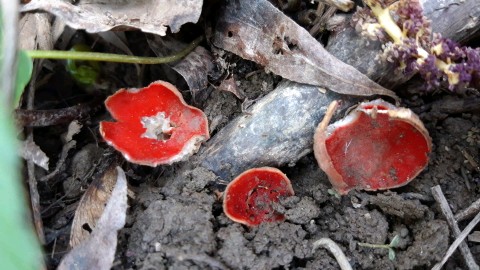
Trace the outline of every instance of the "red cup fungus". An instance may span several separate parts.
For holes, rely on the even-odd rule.
[[[128,161],[138,164],[155,167],[160,164],[169,164],[186,159],[198,150],[201,143],[209,138],[208,123],[206,116],[201,110],[186,104],[181,94],[172,84],[162,81],[157,81],[144,88],[121,89],[111,96],[105,102],[106,107],[117,122],[100,122],[100,132],[105,141],[123,154]]]
[[[274,210],[273,204],[278,202],[280,198],[295,195],[289,179],[279,169],[268,167],[262,167],[260,168],[255,168],[245,171],[228,184],[224,193],[224,197],[223,206],[224,212],[231,220],[253,227],[265,222],[271,222],[282,221],[285,219],[283,215]]]
[[[361,103],[344,118],[332,124],[328,125],[337,105],[336,101],[331,104],[323,120],[317,128],[314,137],[314,153],[319,166],[327,175],[334,188],[341,194],[345,194],[352,189],[360,189],[374,191],[394,188],[402,186],[408,183],[418,175],[428,164],[428,155],[431,150],[431,140],[426,129],[420,119],[411,110],[404,108],[398,108],[391,104],[380,99],[372,101]]]

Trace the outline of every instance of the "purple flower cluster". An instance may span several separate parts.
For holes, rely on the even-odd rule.
[[[385,53],[386,59],[396,64],[407,74],[418,73],[425,81],[428,89],[436,88],[443,84],[448,84],[449,89],[453,90],[467,87],[480,88],[480,48],[463,47],[451,40],[442,37],[438,34],[431,34],[431,29],[429,20],[423,14],[423,10],[419,0],[401,0],[389,4],[385,2],[388,0],[365,0],[368,5],[372,8],[372,16],[376,16],[374,8],[378,10],[379,6],[383,10],[388,10],[394,23],[389,24],[381,21],[376,22],[383,27],[386,33],[402,33],[389,37],[396,42],[386,47]],[[387,31],[388,27],[400,29],[396,31]]]
[[[394,4],[396,4],[394,12],[398,16],[397,23],[403,30],[407,38],[413,38],[420,41],[425,41],[429,39],[431,34],[431,29],[429,20],[423,15],[423,10],[418,0],[400,0]]]

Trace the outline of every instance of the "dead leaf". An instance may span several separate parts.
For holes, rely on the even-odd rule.
[[[31,161],[36,165],[48,171],[49,163],[49,159],[48,157],[32,139],[26,139],[28,140],[22,142],[22,146],[20,152],[21,156],[27,161]]]
[[[58,268],[59,270],[70,269],[111,269],[117,244],[117,232],[124,227],[126,218],[127,202],[127,183],[124,171],[119,166],[116,169],[117,178],[115,186],[95,229],[93,229],[92,234],[84,241],[70,251],[63,259]]]
[[[116,32],[108,31],[106,32],[99,32],[98,35],[104,40],[122,51],[128,55],[134,55],[133,53],[128,46],[128,42],[126,37],[125,32]],[[137,70],[137,74],[141,74],[141,69],[139,64],[135,64],[136,70]]]
[[[19,48],[25,50],[35,50],[33,49],[49,50],[53,49],[54,41],[52,35],[51,15],[44,13],[27,13],[22,16],[19,22]]]
[[[322,2],[335,7],[345,12],[347,12],[351,10],[354,6],[355,4],[353,1],[349,0],[321,0],[318,2]]]
[[[234,94],[238,99],[243,100],[245,99],[245,93],[239,88],[237,86],[235,78],[232,75],[230,78],[223,80],[217,88],[219,90],[229,92]]]
[[[208,86],[208,75],[212,73],[214,68],[212,53],[201,46],[197,46],[194,50],[181,60],[174,63],[169,64],[170,67],[183,77],[190,89],[192,96],[195,101],[207,98],[208,94],[205,90]],[[170,37],[149,36],[147,39],[149,46],[157,56],[162,57],[170,55],[184,48],[189,45]]]
[[[116,162],[114,165],[110,166],[105,172],[102,177],[95,179],[90,185],[82,197],[77,208],[72,225],[69,246],[71,247],[75,247],[89,237],[92,232],[97,226],[97,222],[104,211],[105,206],[108,200],[109,199],[117,177]]]
[[[166,35],[167,25],[174,34],[179,31],[181,25],[189,22],[196,23],[198,20],[202,9],[203,1],[199,0],[144,0],[130,1],[118,0],[104,1],[98,0],[80,1],[75,5],[71,4],[70,1],[54,0],[33,0],[21,7],[22,12],[37,10],[43,10],[51,13],[61,18],[69,26],[76,29],[84,29],[88,32],[93,33],[108,31],[117,28],[136,28],[149,33],[157,34],[162,36]]]
[[[244,58],[258,63],[274,73],[293,81],[324,87],[337,93],[360,96],[383,95],[397,98],[394,92],[384,88],[371,80],[366,76],[351,66],[339,60],[332,55],[304,29],[265,0],[240,0],[238,1],[228,1],[221,14],[216,27],[213,43],[219,47],[239,55]]]
[[[187,56],[174,65],[172,68],[177,72],[184,78],[188,85],[192,94],[194,100],[205,98],[204,96],[200,97],[199,96],[208,86],[208,76],[212,71],[214,67],[213,58],[210,52],[201,46],[197,46],[194,51],[190,52]]]
[[[69,124],[68,128],[67,133],[63,135],[63,140],[66,142],[70,142],[73,138],[74,135],[78,134],[83,126],[78,120],[74,120]]]

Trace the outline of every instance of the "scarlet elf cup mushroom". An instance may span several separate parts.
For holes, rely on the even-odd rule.
[[[361,103],[350,113],[344,118],[332,124],[328,125],[337,105],[336,101],[331,104],[323,120],[317,128],[314,137],[314,153],[319,166],[327,175],[334,188],[341,194],[346,194],[350,189],[377,190],[383,190],[403,186],[415,178],[426,166],[428,162],[428,155],[431,150],[431,140],[426,129],[420,119],[409,109],[397,107],[380,99],[372,101]]]
[[[280,198],[295,195],[289,179],[279,169],[268,167],[262,167],[260,168],[255,168],[245,171],[228,184],[224,193],[223,209],[225,214],[233,221],[241,223],[251,227],[259,225],[266,222],[284,221],[284,216],[274,210],[273,204],[278,202]]]
[[[116,122],[100,122],[100,132],[105,141],[123,154],[127,160],[134,163],[153,167],[162,164],[171,164],[178,161],[184,160],[197,151],[201,143],[209,138],[208,123],[206,116],[201,110],[186,104],[180,92],[172,84],[162,81],[157,81],[144,88],[121,89],[105,101],[106,107]]]

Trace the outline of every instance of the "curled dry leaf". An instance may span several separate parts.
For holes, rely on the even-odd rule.
[[[223,80],[220,84],[217,89],[221,91],[224,91],[229,92],[235,95],[238,99],[243,100],[244,100],[246,96],[244,92],[238,87],[235,79],[232,75],[230,78]]]
[[[111,269],[117,244],[117,232],[124,227],[126,218],[127,202],[127,183],[124,171],[119,167],[117,167],[117,180],[111,195],[99,220],[96,227],[88,238],[73,249],[64,257],[58,268],[59,270],[70,269]]]
[[[104,211],[105,206],[111,195],[117,179],[117,174],[116,165],[114,162],[114,165],[110,166],[101,177],[94,180],[83,195],[76,210],[72,225],[69,246],[73,248],[88,238],[97,225],[97,222]]]
[[[208,86],[208,76],[212,71],[214,67],[213,58],[210,52],[204,48],[198,45],[195,50],[190,53],[184,58],[174,65],[172,68],[177,72],[184,78],[188,85],[192,94],[194,100],[205,98],[207,93],[204,91]],[[202,95],[203,92],[206,95]]]
[[[164,0],[110,1],[107,2],[98,0],[88,1],[80,1],[75,5],[71,4],[70,1],[54,0],[32,0],[21,8],[21,12],[36,10],[43,10],[51,13],[59,17],[66,22],[66,24],[75,29],[84,29],[88,32],[93,33],[108,31],[115,28],[136,28],[146,32],[164,36],[166,35],[167,25],[174,33],[179,31],[181,25],[189,22],[196,23],[198,20],[201,12],[203,1],[199,0],[182,0],[176,1]]]
[[[208,77],[214,70],[213,57],[210,51],[198,45],[195,49],[182,59],[176,62],[168,64],[170,67],[184,78],[191,92],[194,101],[203,100],[208,96],[209,92],[205,91],[208,86]],[[149,46],[156,55],[160,57],[171,55],[176,51],[184,49],[188,44],[182,42],[171,37],[161,37],[148,35],[147,40]]]
[[[65,142],[69,142],[72,141],[74,135],[78,134],[83,126],[78,120],[74,120],[69,124],[68,129],[66,134],[64,134],[63,138]]]
[[[351,66],[342,62],[329,53],[323,46],[304,29],[266,0],[241,0],[239,1],[227,1],[217,23],[213,42],[216,46],[234,53],[246,59],[257,62],[272,72],[292,81],[324,87],[337,93],[362,96],[384,95],[396,98],[395,93],[382,87]]]
[[[335,7],[345,12],[347,12],[351,10],[354,6],[355,4],[353,1],[349,0],[321,0],[318,2],[322,2]]]
[[[20,150],[20,153],[22,157],[26,160],[31,161],[36,165],[48,171],[49,163],[49,158],[31,138],[24,141],[22,142],[22,146]]]
[[[44,13],[27,13],[22,16],[19,22],[19,48],[26,50],[35,50],[33,49],[49,50],[53,49],[53,45],[54,41],[52,35],[51,15]]]

